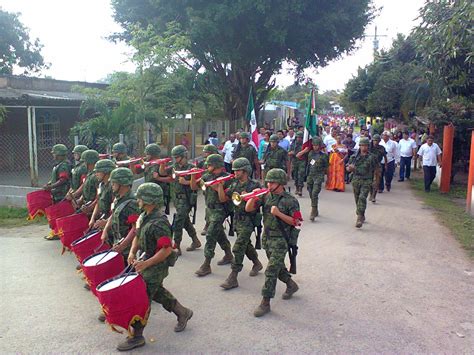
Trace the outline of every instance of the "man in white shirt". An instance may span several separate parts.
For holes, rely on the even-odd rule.
[[[336,136],[337,132],[335,128],[333,128],[330,135],[329,133],[323,140],[323,142],[326,147],[326,152],[328,153],[333,151],[332,147],[335,143],[336,145]]]
[[[421,146],[418,151],[418,155],[422,161],[423,170],[424,176],[424,182],[425,192],[430,192],[430,187],[436,176],[436,165],[439,165],[441,168],[441,156],[442,152],[438,145],[434,141],[434,137],[431,135],[427,137],[427,142]]]
[[[231,164],[233,153],[235,149],[239,142],[238,141],[235,134],[230,134],[229,140],[225,143],[222,152],[224,156],[224,160],[226,171],[230,173],[232,172],[232,164]]]
[[[291,145],[295,139],[296,137],[295,138],[295,133],[293,128],[289,128],[288,131],[288,133],[284,139],[286,139],[289,143],[290,147]]]
[[[416,152],[417,146],[415,140],[409,138],[408,130],[403,132],[403,137],[398,143],[400,159],[400,163],[399,180],[397,181],[402,182],[405,178],[410,180],[411,167],[412,157],[416,156]]]
[[[390,132],[384,130],[382,137],[382,141],[379,143],[385,148],[387,155],[387,162],[386,166],[382,164],[382,169],[380,182],[379,189],[378,193],[383,193],[384,189],[384,182],[388,192],[391,190],[391,184],[395,170],[395,164],[398,157],[398,147],[397,143],[390,139]]]

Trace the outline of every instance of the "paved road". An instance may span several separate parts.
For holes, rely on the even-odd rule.
[[[251,352],[296,353],[334,352],[389,353],[473,353],[474,344],[474,265],[446,229],[438,224],[431,211],[421,205],[405,184],[397,184],[391,192],[380,195],[378,204],[369,206],[366,223],[361,231],[354,228],[355,216],[352,194],[323,191],[321,197],[321,216],[315,223],[305,222],[300,239],[299,271],[295,278],[301,289],[290,302],[282,300],[283,285],[279,284],[271,314],[257,320],[251,314],[259,301],[263,275],[253,278],[247,276],[251,266],[247,261],[239,280],[240,288],[225,292],[219,286],[229,272],[229,267],[213,265],[213,274],[204,278],[195,277],[194,272],[203,260],[202,251],[184,254],[164,284],[183,304],[192,308],[195,314],[184,333],[177,334],[172,331],[176,318],[154,303],[149,324],[145,331],[148,345],[136,352],[191,353]],[[80,353],[111,353],[122,337],[95,320],[100,308],[96,299],[82,287],[83,283],[74,270],[76,262],[70,254],[61,256],[59,243],[42,241],[47,229],[43,225],[1,231],[2,246],[0,250],[1,292],[0,353]],[[309,198],[303,197],[300,201],[306,219],[309,212]]]

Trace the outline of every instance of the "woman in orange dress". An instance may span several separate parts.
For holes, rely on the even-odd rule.
[[[329,163],[328,176],[326,184],[326,189],[331,190],[339,191],[343,192],[345,189],[345,160],[347,156],[348,152],[347,148],[342,142],[342,137],[339,132],[336,136],[336,144],[332,145],[332,151],[330,154]]]

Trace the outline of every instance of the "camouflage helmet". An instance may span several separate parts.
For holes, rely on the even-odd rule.
[[[207,166],[211,166],[215,168],[220,168],[224,167],[224,162],[223,157],[219,154],[212,154],[207,157],[206,162]]]
[[[251,165],[248,159],[244,157],[240,157],[242,158],[238,158],[232,162],[232,170],[235,171],[240,170],[244,170],[248,173],[250,174],[252,171]]]
[[[122,143],[115,143],[112,148],[112,152],[114,153],[125,154],[127,153],[127,147]]]
[[[68,152],[68,151],[67,147],[63,144],[57,144],[53,146],[51,153],[60,156],[66,156]]]
[[[361,138],[360,138],[359,142],[359,146],[364,145],[369,145],[370,143],[369,139],[367,137],[363,137]]]
[[[103,159],[98,161],[97,161],[96,165],[95,163],[94,171],[103,173],[108,174],[113,170],[117,167],[116,166],[114,162],[112,160],[108,159]]]
[[[375,134],[372,138],[373,141],[380,141],[381,139],[380,135],[379,134]],[[360,143],[359,144],[360,146]]]
[[[137,190],[136,195],[137,199],[142,199],[144,204],[163,206],[164,204],[163,190],[157,183],[144,183],[139,186]]]
[[[71,152],[76,153],[80,155],[85,151],[89,149],[86,145],[76,145],[73,150],[73,151]]]
[[[300,131],[299,131],[295,133],[296,138],[302,138],[304,137],[304,133]]]
[[[287,176],[286,172],[282,169],[278,168],[274,168],[269,170],[265,177],[265,181],[266,183],[271,182],[275,182],[281,185],[286,185],[287,181]]]
[[[122,167],[120,167],[113,170],[110,176],[110,181],[113,183],[117,183],[121,185],[126,185],[131,186],[133,183],[133,175],[132,171],[128,168]]]
[[[218,150],[217,147],[212,144],[206,144],[203,149],[203,153],[216,154],[218,154]]]
[[[250,137],[249,133],[245,132],[241,132],[240,135],[240,139],[244,138],[245,139],[250,139]]]
[[[312,137],[312,144],[315,145],[322,145],[323,143],[322,139],[318,136],[314,136],[316,137]]]
[[[145,148],[145,153],[146,155],[150,155],[152,157],[159,157],[161,150],[159,146],[155,143],[154,143],[147,145]]]
[[[179,157],[185,157],[188,151],[186,147],[183,145],[178,145],[174,147],[171,152],[171,156],[174,158]]]
[[[85,151],[81,154],[81,161],[85,162],[87,164],[95,164],[99,159],[99,155],[97,151],[90,149]]]
[[[279,140],[278,135],[274,134],[272,134],[269,139],[270,142],[279,142]]]

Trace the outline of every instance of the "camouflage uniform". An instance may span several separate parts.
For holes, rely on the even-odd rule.
[[[75,165],[72,169],[71,176],[71,188],[72,192],[76,191],[81,185],[81,177],[87,174],[87,168],[85,164],[82,160],[78,159],[75,163]],[[88,150],[87,146],[83,145],[78,145],[74,147],[73,153],[75,153],[81,155],[84,151]]]
[[[124,154],[121,158],[117,158],[113,157],[112,159],[115,163],[119,161],[129,160],[130,158],[127,154],[127,147],[122,143],[115,143],[112,148],[112,153]]]
[[[97,190],[99,182],[98,181],[93,170],[89,170],[84,178],[84,185],[82,190],[82,194],[84,203],[86,203],[94,201],[97,195]],[[85,150],[81,155],[81,159],[86,165],[95,165],[99,159],[99,155],[97,151],[93,150]]]
[[[264,154],[264,158],[263,159],[265,167],[264,170],[266,174],[270,169],[276,168],[280,168],[286,172],[287,168],[287,164],[288,154],[286,150],[277,145],[276,148],[272,148],[270,143],[269,144]],[[270,142],[275,141],[278,141],[278,136],[272,135],[270,138]]]
[[[255,162],[258,158],[257,157],[257,152],[255,148],[251,145],[248,142],[245,146],[240,143],[239,143],[235,149],[232,156],[232,159],[235,160],[242,157],[247,159],[250,163],[252,171],[250,175],[249,174],[250,178],[252,176],[256,169]],[[244,138],[249,140],[250,138],[249,134],[245,132],[242,132],[240,139]]]
[[[381,163],[383,158],[387,156],[386,151],[384,146],[378,144],[376,145],[371,145],[369,152],[375,157],[377,163],[374,169],[374,177],[372,185],[370,191],[370,200],[375,203],[377,193],[379,188],[382,171]],[[374,135],[373,140],[380,142],[380,135]]]
[[[317,152],[313,150],[311,150],[308,155],[308,159],[309,169],[307,180],[307,186],[311,199],[312,212],[310,218],[312,221],[318,214],[318,208],[319,194],[321,190],[321,187],[324,181],[324,177],[327,171],[329,164],[329,159],[327,154],[321,151]],[[313,144],[318,144],[322,142],[318,136],[313,140]]]
[[[164,196],[166,206],[169,206],[170,198],[170,184],[165,182],[157,181],[153,176],[155,172],[159,174],[159,166],[160,165],[156,164],[145,166],[144,172],[144,182],[152,182],[158,184],[162,188]],[[152,159],[159,159],[160,151],[161,151],[158,145],[154,143],[148,145],[145,149],[145,154],[150,155]]]
[[[98,207],[99,213],[98,217],[106,219],[110,215],[111,209],[111,205],[114,199],[111,182],[108,179],[105,183],[105,181],[100,182],[97,190],[98,200]],[[94,172],[101,172],[110,176],[111,172],[115,169],[114,164],[112,160],[106,159],[102,159],[95,164]]]
[[[53,198],[53,202],[55,203],[59,202],[64,199],[70,187],[71,169],[71,163],[66,158],[67,153],[67,149],[63,144],[58,144],[53,147],[52,152],[56,156],[60,157],[57,161],[52,170],[51,177],[47,185],[52,185],[59,181],[61,178],[66,179],[66,183],[59,186],[51,189],[51,194]]]
[[[295,186],[301,197],[301,191],[304,185],[304,181],[306,172],[306,157],[304,156],[301,158],[297,158],[295,155],[303,150],[303,142],[298,139],[298,138],[303,136],[302,132],[296,132],[296,139],[291,143],[290,148],[290,152],[294,153],[291,158],[292,162],[292,175],[295,182]]]

